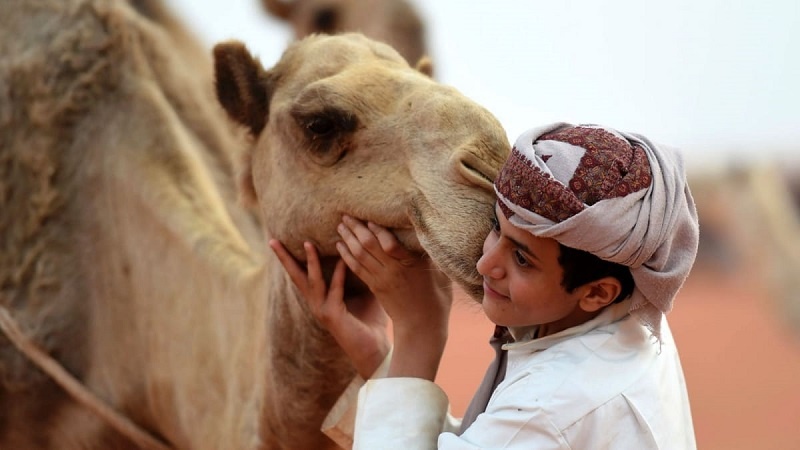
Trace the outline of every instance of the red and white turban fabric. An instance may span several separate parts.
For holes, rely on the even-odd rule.
[[[538,237],[554,239],[565,246],[589,252],[602,259],[630,267],[635,284],[630,310],[659,340],[661,317],[672,309],[673,300],[691,270],[697,251],[699,231],[696,209],[686,179],[682,156],[676,149],[655,144],[643,136],[591,125],[575,125],[556,123],[524,132],[517,140],[495,183],[499,207],[510,222]]]

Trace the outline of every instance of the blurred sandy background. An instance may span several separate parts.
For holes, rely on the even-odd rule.
[[[563,2],[420,0],[414,2],[425,20],[437,79],[462,91],[492,111],[506,127],[510,140],[531,126],[555,120],[599,123],[645,134],[655,140],[683,148],[700,215],[702,238],[699,260],[668,318],[680,349],[689,390],[699,449],[800,449],[800,230],[798,214],[800,195],[800,4],[794,0],[724,2],[720,0],[656,2],[622,0],[609,4],[584,0]],[[293,36],[287,25],[266,16],[257,0],[196,2],[169,0],[207,46],[230,37],[244,41],[269,67]],[[477,306],[461,296],[456,305],[449,342],[439,380],[450,395],[453,413],[462,414],[492,355],[487,342],[492,329]]]
[[[783,450],[800,448],[800,431],[797,426],[800,415],[800,345],[796,336],[781,320],[775,306],[762,294],[763,288],[758,281],[746,276],[715,276],[695,273],[687,282],[668,318],[680,351],[691,402],[698,448],[720,450],[768,449]],[[438,380],[450,396],[452,412],[457,415],[463,413],[493,354],[487,343],[493,327],[469,301],[462,298],[452,319],[451,334]]]

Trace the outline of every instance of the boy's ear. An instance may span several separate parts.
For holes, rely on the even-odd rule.
[[[619,280],[614,277],[605,277],[600,279],[590,282],[583,286],[585,292],[579,302],[581,309],[587,312],[595,312],[612,303],[622,291],[622,286]]]

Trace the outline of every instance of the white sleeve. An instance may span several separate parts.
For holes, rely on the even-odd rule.
[[[358,393],[361,387],[365,384],[365,380],[357,375],[349,384],[333,406],[324,420],[321,427],[321,431],[336,443],[340,447],[344,449],[351,449],[353,444],[354,426],[356,411]],[[379,367],[372,376],[371,379],[383,378],[388,374],[392,352],[391,347],[390,350]]]
[[[457,434],[461,422],[449,414],[447,397],[443,390],[433,382],[416,378],[384,378],[388,372],[390,357],[385,360],[368,383],[357,376],[345,390],[323,422],[322,431],[344,449],[401,449],[406,450],[423,449],[472,450],[489,448],[518,449],[566,449],[570,448],[548,415],[534,405],[528,404],[526,400],[530,386],[524,387],[525,383],[517,383],[499,391],[488,407],[462,435]]]
[[[437,449],[437,440],[448,422],[448,399],[443,390],[433,382],[418,378],[385,378],[368,381],[359,392],[355,429],[354,449],[404,449]]]
[[[556,426],[550,420],[549,415],[535,405],[520,403],[527,397],[511,388],[495,398],[492,405],[461,435],[457,435],[447,413],[448,403],[446,395],[436,384],[426,380],[411,378],[386,378],[369,381],[360,389],[355,427],[354,449],[397,449],[410,450],[421,449],[474,450],[490,448],[515,449],[566,449],[570,448]]]
[[[356,376],[350,383],[331,409],[322,424],[321,431],[343,449],[351,449],[353,442],[353,436],[356,401],[359,389],[365,382],[360,376]]]
[[[347,387],[329,412],[322,424],[321,431],[334,441],[337,445],[344,449],[352,449],[358,401],[359,391],[366,382],[360,377],[356,376]],[[439,432],[444,431],[456,432],[460,428],[461,419],[453,418],[448,411],[445,415],[445,419]],[[383,379],[388,373],[392,353],[391,351],[370,379]],[[441,395],[445,397],[445,406],[447,410],[446,398],[440,388],[433,383],[419,379],[415,381],[431,385],[421,389],[430,389],[437,392],[432,395],[436,398]],[[397,380],[410,380],[401,378],[384,379],[390,384]],[[382,444],[377,448],[384,448],[386,444]],[[382,400],[375,398],[378,402]]]

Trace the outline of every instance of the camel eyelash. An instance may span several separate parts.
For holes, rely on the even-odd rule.
[[[306,141],[304,146],[309,152],[309,156],[318,164],[325,166],[330,166],[338,163],[345,157],[352,144],[351,133],[356,130],[358,122],[355,116],[337,108],[327,107],[321,110],[305,110],[297,106],[291,113],[298,126],[302,131]]]
[[[310,112],[293,110],[292,115],[310,139],[314,140],[334,138],[340,134],[354,131],[357,126],[357,121],[354,115],[345,112],[335,108],[326,108],[320,111]]]

